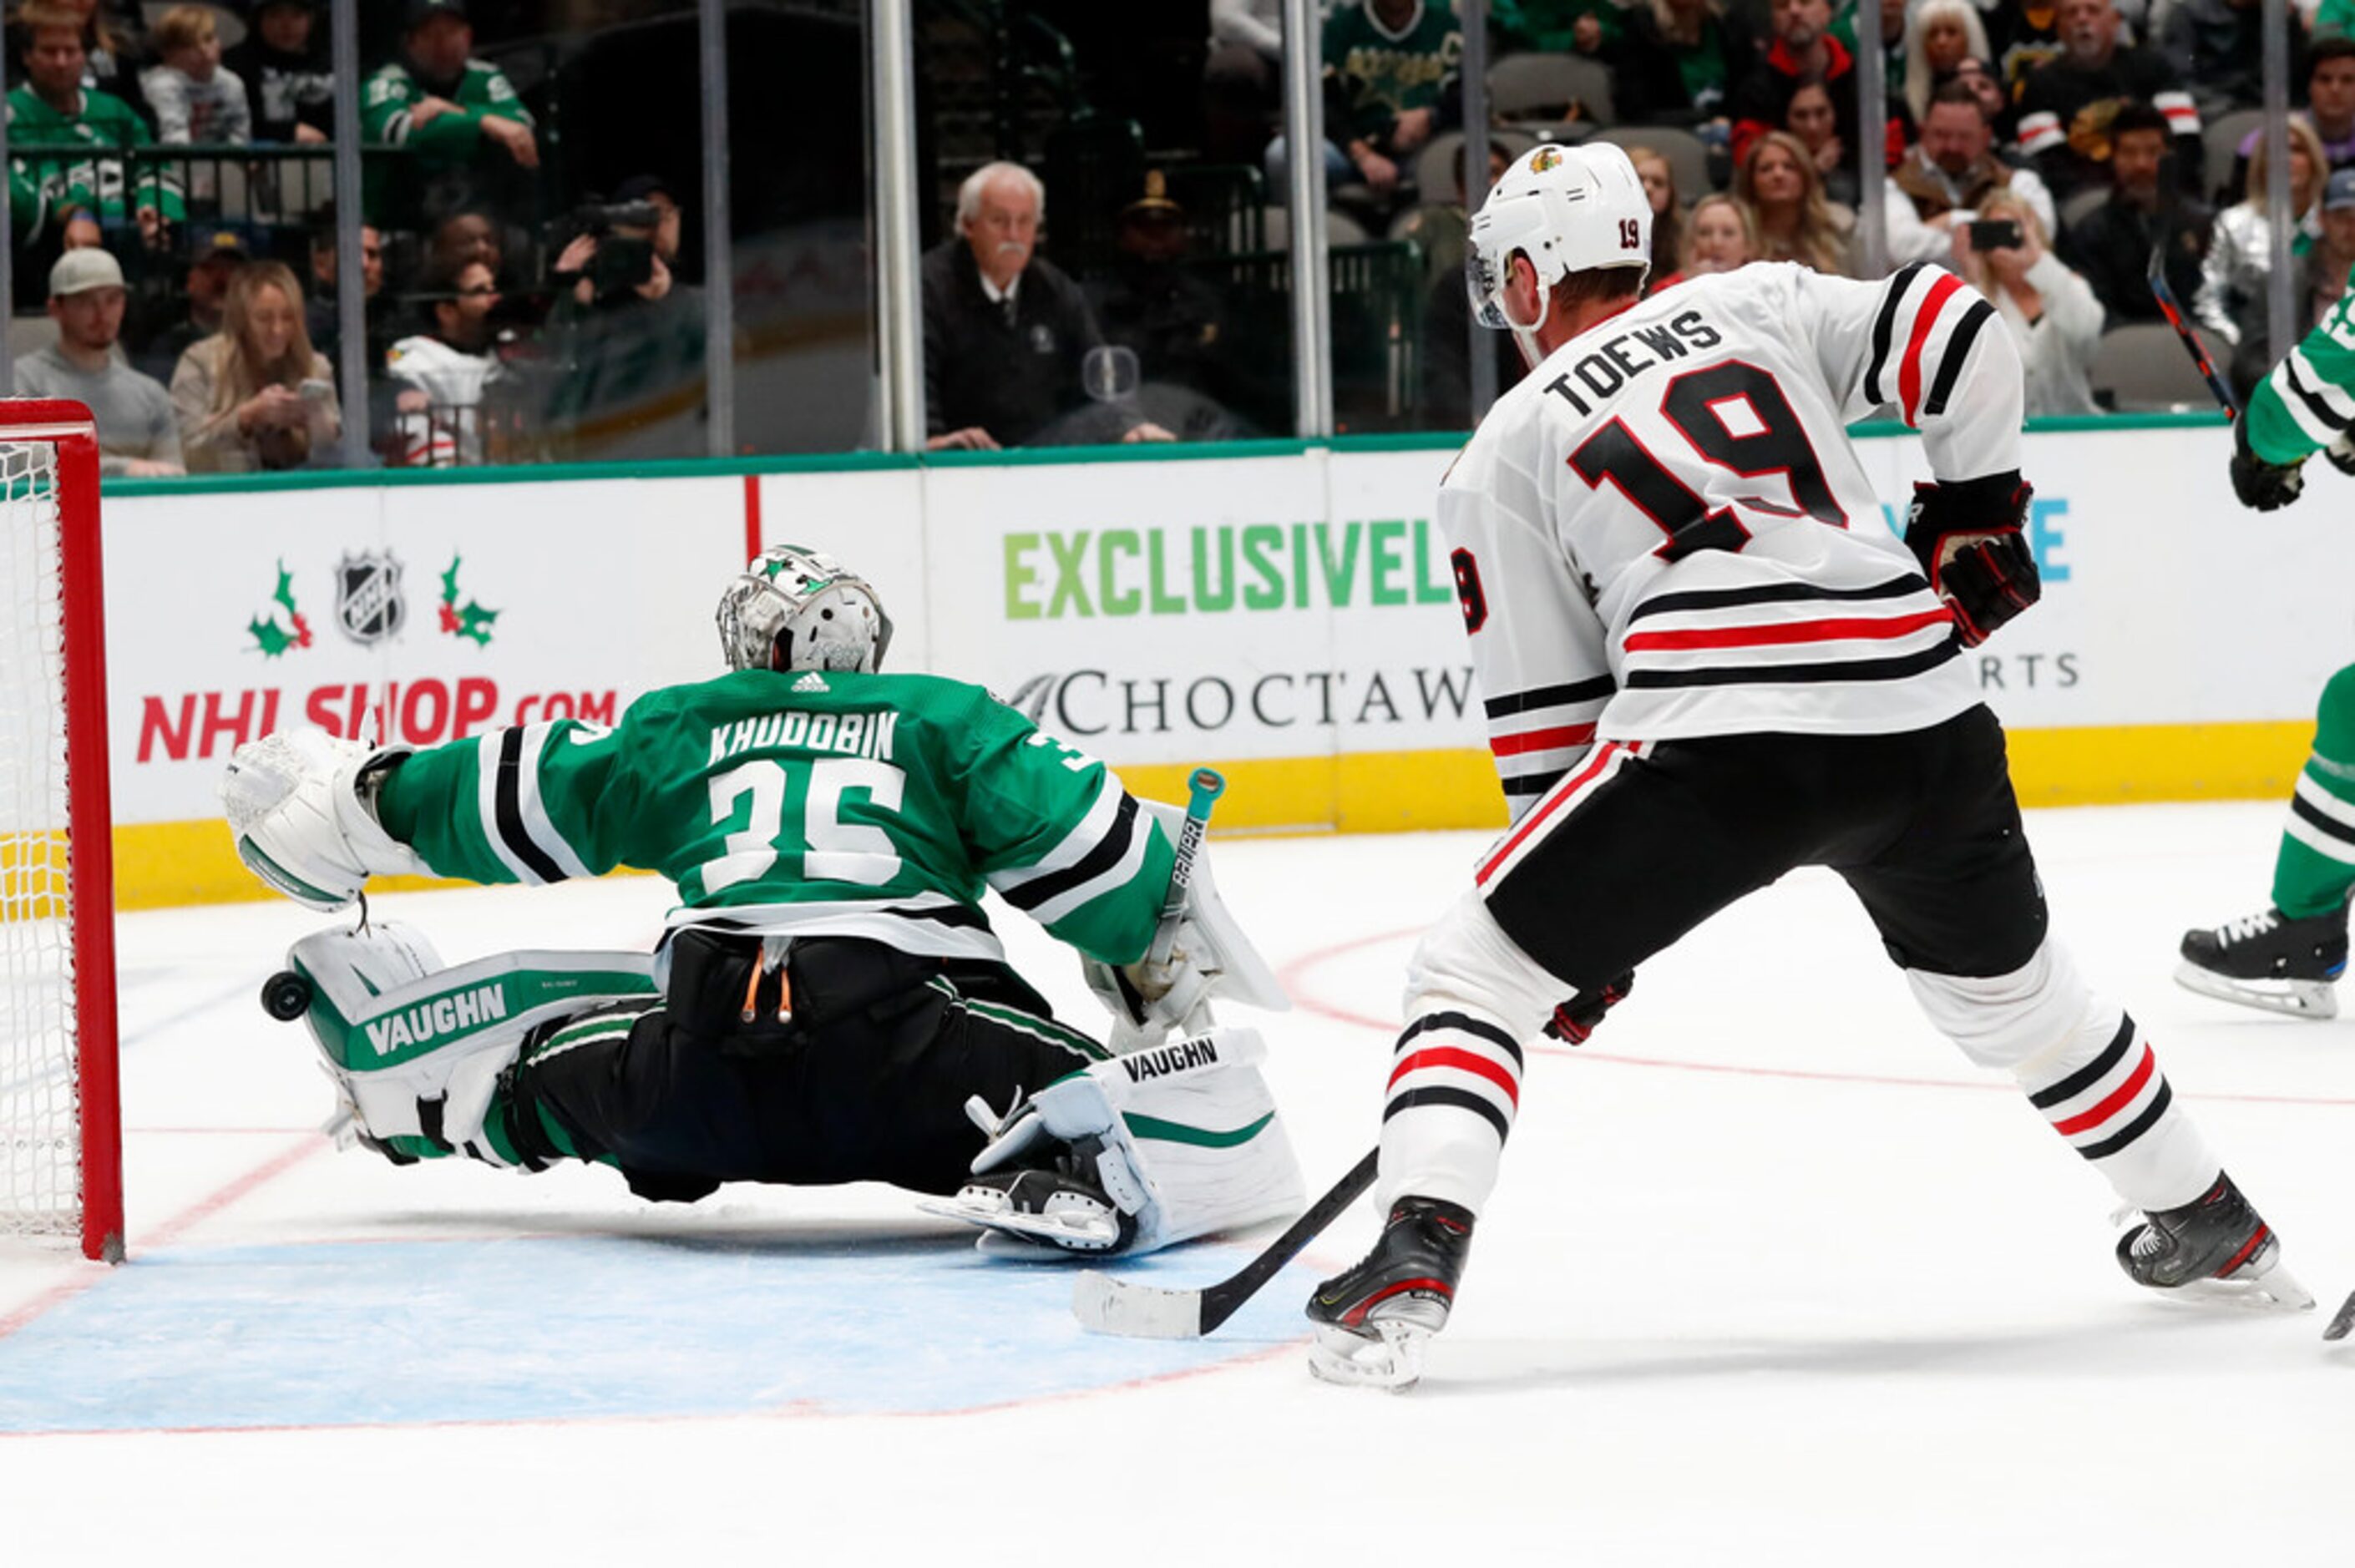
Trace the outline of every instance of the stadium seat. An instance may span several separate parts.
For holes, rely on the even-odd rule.
[[[2264,124],[2264,112],[2260,108],[2229,111],[2203,128],[2204,177],[2209,194],[2224,205],[2239,199],[2240,193],[2233,182],[2239,143],[2247,134]]]
[[[1640,145],[1649,147],[1667,159],[1671,168],[1679,202],[1688,207],[1699,196],[1717,189],[1710,171],[1710,154],[1707,145],[1691,132],[1677,127],[1629,125],[1607,127],[1595,132],[1593,139],[1610,142],[1624,147]]]
[[[2102,335],[2090,368],[2090,381],[2097,398],[2117,412],[2152,412],[2214,408],[2214,399],[2191,357],[2172,329],[2163,323],[2129,323],[2112,327]],[[2211,345],[2211,362],[2218,345]]]
[[[1461,131],[1449,131],[1433,137],[1417,155],[1412,168],[1421,203],[1458,203],[1462,199],[1456,167],[1456,151],[1465,140]],[[1538,145],[1536,139],[1525,131],[1499,128],[1491,132],[1492,140],[1507,148],[1508,155],[1517,156]]]
[[[1568,119],[1571,106],[1579,106],[1582,123],[1608,126],[1615,116],[1609,70],[1600,63],[1572,55],[1521,53],[1497,59],[1487,72],[1490,118],[1508,122],[1552,124]]]

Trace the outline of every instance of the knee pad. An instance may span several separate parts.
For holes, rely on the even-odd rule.
[[[1534,1039],[1552,1018],[1556,1007],[1574,987],[1549,971],[1519,948],[1501,927],[1476,890],[1468,892],[1423,936],[1410,963],[1404,1005],[1405,1017],[1412,1019],[1435,1012],[1458,1011],[1496,1021],[1517,1039]]]
[[[1910,969],[1903,972],[1923,1013],[1978,1066],[2030,1071],[2041,1057],[2064,1054],[2074,1041],[2089,1033],[2105,1040],[2117,1028],[2116,1010],[2101,1002],[2079,976],[2065,949],[2048,938],[2023,966],[2005,975],[1990,977],[1949,976]]]

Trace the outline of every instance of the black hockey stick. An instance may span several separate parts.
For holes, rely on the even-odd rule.
[[[1370,1186],[1377,1173],[1379,1150],[1369,1150],[1351,1171],[1247,1266],[1229,1278],[1200,1290],[1175,1290],[1130,1283],[1092,1269],[1080,1275],[1074,1282],[1073,1310],[1081,1324],[1091,1331],[1130,1337],[1195,1340],[1216,1330]]]
[[[2346,1339],[2351,1331],[2355,1331],[2355,1293],[2351,1293],[2326,1328],[2322,1336],[2325,1340],[2336,1341]]]
[[[2166,264],[2179,199],[2176,156],[2170,153],[2162,158],[2158,175],[2158,207],[2147,270],[2148,285],[2164,318],[2190,355],[2214,397],[2231,419],[2238,419],[2242,410],[2228,385],[2215,369],[2203,344],[2185,315],[2166,276]]]

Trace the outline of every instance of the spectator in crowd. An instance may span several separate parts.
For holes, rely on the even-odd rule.
[[[2320,233],[2307,254],[2294,332],[2301,339],[2355,282],[2355,168],[2335,171],[2326,183],[2320,211]]]
[[[250,14],[249,34],[227,56],[224,63],[246,83],[252,106],[254,139],[262,143],[317,144],[330,141],[333,133],[333,74],[326,36],[318,24],[322,0],[258,0]]]
[[[1103,341],[1080,287],[1034,251],[1046,194],[1035,175],[1018,164],[987,164],[966,178],[959,191],[955,236],[926,253],[922,267],[928,449],[991,450],[1053,440],[1094,424],[1084,387],[1083,361]],[[1167,429],[1098,405],[1124,441],[1174,440]]]
[[[2063,55],[2060,0],[2001,0],[1993,9],[1982,9],[1982,20],[1988,32],[1993,54],[1990,58],[2009,101],[2017,105],[2033,71]]]
[[[1634,143],[1625,149],[1645,189],[1653,214],[1652,235],[1652,276],[1664,277],[1676,271],[1682,241],[1682,207],[1676,185],[1673,165],[1666,156],[1654,148]]]
[[[2121,107],[2110,123],[2114,183],[2106,201],[2083,217],[2062,237],[2062,256],[2087,281],[2113,324],[2163,319],[2147,280],[2154,228],[2157,224],[2163,162],[2175,137],[2166,116],[2147,102],[2131,101]],[[2208,205],[2189,195],[2179,196],[2170,225],[2162,240],[2167,251],[2165,272],[2176,300],[2191,301],[2200,287],[2211,218]]]
[[[1168,197],[1164,173],[1156,169],[1146,174],[1145,193],[1123,209],[1116,235],[1117,255],[1110,270],[1089,280],[1084,291],[1107,344],[1134,354],[1140,382],[1135,393],[1136,411],[1186,440],[1221,440],[1257,433],[1244,427],[1235,411],[1239,399],[1233,366],[1236,350],[1220,291],[1186,264],[1189,238],[1183,207]]]
[[[19,397],[74,399],[90,407],[97,427],[101,472],[133,477],[158,477],[184,473],[181,443],[169,395],[159,382],[131,368],[115,351],[128,300],[124,277],[113,256],[101,248],[69,250],[49,270],[48,314],[58,326],[58,342],[14,362],[14,393]]]
[[[1817,271],[1836,276],[1849,274],[1855,224],[1853,210],[1828,202],[1822,181],[1801,143],[1785,132],[1771,131],[1757,139],[1736,177],[1735,193],[1755,216],[1764,260],[1796,262]]]
[[[426,270],[448,276],[467,261],[485,261],[506,285],[504,260],[506,253],[500,225],[488,215],[473,209],[452,213],[436,226],[427,246]]]
[[[2051,195],[2034,170],[2012,168],[1994,154],[1992,131],[1975,91],[1965,83],[1950,82],[1937,90],[1929,105],[1920,141],[1888,178],[1884,207],[1888,255],[1892,266],[1916,260],[1945,261],[1952,256],[1951,235],[1956,225],[1967,223],[1987,196],[2007,189],[2034,209],[2043,232],[2049,236],[2058,226]]]
[[[339,362],[340,307],[336,286],[338,258],[336,211],[331,204],[314,216],[309,239],[311,287],[304,307],[306,331],[314,347],[332,364]],[[371,361],[384,313],[384,247],[381,233],[374,225],[363,222],[360,231],[362,291]]]
[[[2019,351],[2025,379],[2025,414],[2035,416],[2099,413],[2091,387],[2090,368],[2104,326],[2104,310],[2088,284],[2052,254],[2042,216],[2018,190],[1996,189],[1980,201],[1976,221],[1955,225],[1951,233],[1952,257],[1962,276],[1991,302]],[[1994,224],[2010,224],[2009,243],[1992,243],[1980,249],[1976,238]]]
[[[1623,122],[1692,128],[1721,147],[1730,132],[1730,104],[1743,81],[1758,65],[1761,48],[1745,25],[1715,0],[1647,0],[1621,13],[1627,35],[1614,58],[1616,107]]]
[[[501,296],[494,272],[485,263],[476,260],[464,263],[455,273],[432,276],[421,306],[421,330],[391,344],[385,360],[386,374],[397,386],[389,460],[403,467],[479,466],[486,456],[487,392],[501,377],[503,365],[492,352],[491,314]]]
[[[1328,135],[1341,149],[1339,168],[1328,148],[1328,177],[1360,181],[1385,204],[1394,196],[1409,160],[1436,133],[1460,118],[1458,69],[1464,39],[1453,5],[1417,0],[1356,0],[1335,7],[1323,29],[1324,75]],[[1271,148],[1270,176],[1282,183],[1281,141]]]
[[[2228,375],[2238,392],[2245,396],[2278,355],[2267,340],[2267,287],[2271,275],[2271,229],[2265,187],[2267,161],[2262,142],[2248,162],[2243,200],[2219,212],[2214,218],[2192,313],[2201,328],[2234,349]],[[2287,124],[2293,256],[2305,252],[2319,225],[2315,211],[2328,169],[2319,140],[2310,126],[2294,120]]]
[[[1672,273],[1650,283],[1653,293],[1695,276],[1732,271],[1764,255],[1754,213],[1738,197],[1723,193],[1710,193],[1696,201],[1687,217],[1679,267]]]
[[[150,43],[160,62],[141,74],[141,86],[155,115],[159,142],[167,144],[245,144],[252,140],[252,122],[245,82],[222,65],[222,50],[213,10],[208,5],[182,5],[166,10],[151,31]]]
[[[1838,115],[1828,90],[1819,81],[1801,82],[1786,101],[1785,129],[1799,141],[1825,185],[1828,199],[1854,207],[1860,195],[1859,181],[1838,133]]]
[[[1756,69],[1748,74],[1732,106],[1732,153],[1735,166],[1744,166],[1757,140],[1785,124],[1787,100],[1802,82],[1814,79],[1828,88],[1836,109],[1838,138],[1852,153],[1859,148],[1853,58],[1849,49],[1829,35],[1830,0],[1772,0],[1773,41]]]
[[[2166,115],[2176,137],[2178,156],[2187,190],[2197,190],[2202,153],[2200,113],[2172,66],[2155,50],[2119,45],[2120,17],[2112,0],[2059,0],[2059,16],[2064,53],[2032,71],[2020,96],[2019,127],[2022,152],[2033,159],[2057,199],[2107,179],[2108,127],[2120,104],[2126,100],[2147,100]]]
[[[546,323],[558,375],[542,420],[585,456],[600,450],[636,456],[694,455],[702,451],[702,431],[671,415],[700,406],[707,349],[704,292],[681,281],[661,252],[662,211],[654,202],[641,199],[591,204],[579,215],[586,226],[561,250],[551,276],[559,294]]]
[[[428,207],[438,212],[483,198],[495,207],[512,205],[497,198],[527,184],[541,162],[534,119],[502,70],[473,57],[474,32],[462,0],[408,0],[402,58],[383,66],[367,81],[362,104],[363,138],[408,149],[434,191]]]
[[[170,391],[191,472],[291,469],[307,464],[314,452],[325,454],[340,435],[341,419],[330,366],[313,350],[304,325],[302,291],[292,270],[277,261],[254,261],[241,268],[229,286],[222,331],[188,347],[174,374]]]
[[[2018,155],[2011,103],[1993,68],[1982,58],[1966,58],[1953,71],[1949,79],[1970,88],[1991,126],[1998,155],[2017,166],[2024,166],[2024,159]],[[1944,82],[1933,83],[1932,92]]]
[[[49,9],[65,11],[82,30],[86,54],[83,85],[123,101],[153,126],[153,114],[143,95],[138,78],[152,59],[145,37],[145,25],[141,0],[42,0]]]
[[[237,276],[252,260],[237,230],[219,228],[197,233],[191,238],[189,260],[183,280],[180,300],[152,294],[143,296],[143,305],[151,310],[159,302],[186,309],[160,331],[147,330],[135,336],[142,366],[159,379],[173,377],[186,351],[198,342],[218,334],[225,326],[228,295]]]
[[[651,205],[657,215],[653,241],[656,257],[676,273],[679,271],[683,236],[683,209],[668,185],[658,176],[642,174],[624,180],[615,190],[613,200],[619,206],[643,201]]]
[[[1908,28],[1908,0],[1877,0],[1881,17],[1880,35],[1883,54],[1883,91],[1891,102],[1891,119],[1913,124],[1911,114],[1904,107],[1908,64],[1906,42]],[[1857,0],[1847,0],[1838,9],[1829,29],[1831,37],[1854,56],[1858,51],[1859,6]]]
[[[1905,30],[1906,64],[1902,86],[1913,124],[1925,124],[1933,89],[1961,69],[1966,60],[1985,61],[1991,57],[1987,37],[1977,7],[1967,0],[1923,0]]]
[[[1616,47],[1623,37],[1622,11],[1614,0],[1491,0],[1488,16],[1505,50],[1575,54],[1593,58]]]
[[[2331,170],[2355,165],[2355,37],[2326,36],[2316,38],[2306,53],[2307,108],[2293,112],[2293,118],[2303,120],[2316,131]],[[2245,163],[2264,136],[2263,125],[2252,129],[2238,146],[2232,184],[2236,185],[2245,177]]]
[[[1280,0],[1209,0],[1210,34],[1204,74],[1204,154],[1213,163],[1256,164],[1271,141],[1282,101],[1284,50]]]
[[[2167,11],[2155,44],[2192,94],[2203,116],[2211,120],[2238,108],[2257,107],[2263,101],[2263,0],[2175,0]],[[2304,47],[2304,27],[2296,5],[2284,7],[2293,52]]]
[[[29,0],[16,14],[26,83],[6,95],[9,135],[14,145],[80,143],[118,150],[154,144],[148,125],[120,98],[84,84],[88,60],[83,17],[70,6],[49,0]],[[77,213],[91,214],[105,228],[133,220],[150,247],[163,246],[166,224],[185,217],[180,188],[150,166],[130,179],[121,160],[96,154],[88,158],[11,157],[9,171],[12,226],[21,253],[56,245],[58,234]],[[135,185],[126,207],[124,190]]]

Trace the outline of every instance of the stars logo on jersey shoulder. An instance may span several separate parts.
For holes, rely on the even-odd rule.
[[[830,691],[830,686],[817,672],[810,672],[803,674],[791,687],[792,692],[798,694],[826,693]]]

